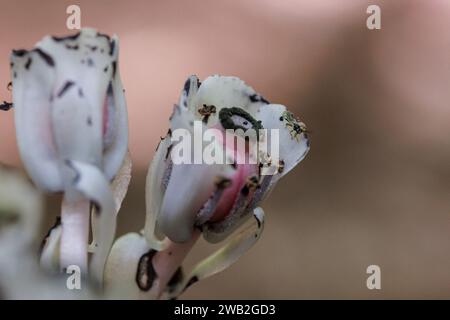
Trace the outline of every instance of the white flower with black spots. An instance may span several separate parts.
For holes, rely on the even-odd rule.
[[[168,134],[160,142],[147,176],[146,195],[147,213],[145,226],[142,235],[134,233],[123,236],[115,242],[106,269],[106,285],[111,288],[125,288],[137,298],[159,298],[165,289],[171,297],[176,297],[193,283],[221,271],[233,263],[259,239],[264,225],[264,211],[258,206],[279,179],[295,167],[305,156],[310,148],[306,126],[287,111],[285,106],[270,103],[237,77],[213,76],[209,77],[201,83],[195,75],[186,80],[178,105],[174,107]],[[177,156],[171,141],[171,133],[182,127],[192,133],[194,120],[200,120],[204,129],[214,128],[223,132],[228,129],[279,129],[279,165],[273,175],[261,175],[258,164],[250,164],[240,161],[247,155],[236,152],[233,164],[174,164]],[[208,241],[214,243],[222,241],[242,226],[222,248],[201,262],[187,275],[175,281],[172,277],[179,265],[200,234]]]
[[[95,252],[90,261],[91,274],[98,282],[102,281],[104,265],[114,238],[117,206],[110,184],[124,163],[129,166],[129,162],[125,162],[128,146],[128,124],[125,98],[118,68],[119,39],[102,34],[93,29],[83,29],[78,33],[64,38],[46,36],[31,50],[13,50],[11,57],[12,92],[17,138],[20,154],[26,169],[33,181],[40,189],[64,193],[62,213],[62,228],[60,244],[52,247],[60,251],[60,269],[70,264],[79,264],[84,272],[87,267],[88,256],[86,243],[89,233],[90,202],[97,209],[93,219],[93,228]],[[46,251],[46,256],[52,256]]]

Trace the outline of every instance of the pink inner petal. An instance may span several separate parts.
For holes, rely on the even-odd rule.
[[[209,221],[212,222],[216,222],[225,218],[230,212],[243,187],[246,183],[248,178],[258,173],[258,164],[250,164],[245,160],[248,159],[248,153],[243,150],[237,150],[237,142],[232,145],[227,145],[223,138],[224,137],[218,137],[218,141],[222,141],[225,150],[233,150],[234,157],[236,165],[236,171],[231,181],[231,186],[225,189],[223,194],[219,201],[219,203],[213,215]]]

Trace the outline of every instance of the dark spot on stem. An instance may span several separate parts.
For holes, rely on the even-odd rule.
[[[148,252],[141,256],[139,260],[136,273],[136,277],[135,279],[138,287],[143,291],[149,291],[153,285],[154,281],[157,277],[156,271],[154,269],[152,261],[154,256],[157,252],[156,250],[150,249]]]

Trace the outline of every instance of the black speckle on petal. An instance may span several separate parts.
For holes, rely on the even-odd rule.
[[[25,65],[25,69],[28,70],[29,70],[30,67],[32,63],[32,58],[30,57],[29,56]]]
[[[257,102],[262,102],[266,104],[270,104],[271,103],[262,96],[257,94],[253,94],[249,96],[250,101],[254,103]]]
[[[110,46],[109,55],[112,56],[114,52],[115,46],[115,41],[113,40],[111,41],[110,42]]]
[[[48,54],[40,49],[41,48],[37,48],[32,50],[37,53],[50,67],[54,67],[55,65],[54,59]]]
[[[66,44],[65,47],[69,50],[78,50],[79,48],[79,46],[77,45],[72,45]]]
[[[110,40],[110,36],[109,35],[97,32],[97,37],[103,37],[107,39],[109,42]]]
[[[74,84],[74,82],[69,80],[70,81],[66,81],[62,88],[60,90],[58,94],[57,95],[58,98],[62,97],[68,89],[70,89]]]
[[[260,220],[259,219],[255,214],[254,216],[257,222],[258,228],[261,228],[261,224],[262,225]]]
[[[16,50],[12,50],[12,54],[17,57],[23,57],[26,53],[27,55],[28,51],[24,49],[18,49]]]
[[[94,62],[92,58],[88,58],[87,61],[87,65],[90,67],[94,66]]]
[[[68,40],[75,40],[80,36],[80,32],[78,32],[73,35],[65,36],[66,37],[61,37],[53,36],[52,39],[57,42],[60,42]]]
[[[188,78],[185,83],[184,85],[184,89],[183,89],[187,96],[189,95],[190,89],[190,78]]]
[[[113,71],[112,74],[112,78],[114,78],[116,73],[117,63],[118,62],[114,61],[112,63],[112,67]]]
[[[92,51],[93,52],[95,52],[97,50],[97,46],[86,45],[86,47]]]

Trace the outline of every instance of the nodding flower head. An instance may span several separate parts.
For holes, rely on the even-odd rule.
[[[90,264],[97,282],[101,283],[104,264],[114,238],[116,213],[118,207],[109,183],[125,162],[128,145],[128,128],[125,98],[118,67],[119,42],[116,36],[112,37],[99,33],[93,29],[83,29],[76,34],[65,37],[46,36],[31,50],[14,50],[11,55],[11,69],[13,104],[19,150],[26,169],[34,182],[40,189],[64,192],[62,211],[62,231],[58,237],[51,237],[44,249],[45,257],[60,256],[60,269],[72,264],[78,264],[85,272],[88,262],[87,245],[89,230],[90,203],[94,204],[96,214],[92,217],[93,251]]]
[[[146,195],[147,216],[143,234],[129,233],[119,238],[114,244],[105,270],[105,285],[112,291],[121,292],[125,291],[136,298],[161,298],[166,294],[168,298],[176,298],[194,283],[222,271],[234,263],[258,241],[264,228],[264,211],[258,206],[277,181],[304,158],[309,149],[306,127],[281,105],[271,104],[242,81],[234,77],[211,76],[201,83],[194,75],[185,82],[179,103],[174,107],[167,135],[160,141],[147,176]],[[208,242],[217,243],[234,233],[223,246],[197,264],[188,272],[181,267],[183,260],[201,234]],[[197,140],[196,130],[199,126],[210,138],[205,146],[202,137],[199,145],[200,151],[206,150],[212,146],[213,153],[225,155],[225,161],[199,162],[179,161],[194,158]],[[261,141],[267,144],[262,150],[262,157],[265,161],[250,162],[248,156],[252,145]],[[264,129],[274,129],[277,134],[273,137],[259,134]],[[268,163],[275,162],[275,171],[263,172]],[[251,129],[258,134],[256,140],[247,134]],[[272,152],[272,145],[278,146],[278,158]],[[231,132],[231,141],[240,143],[230,143],[226,130],[237,130]],[[194,147],[185,147],[192,142]]]
[[[146,233],[147,239],[157,248],[164,247],[164,237],[176,242],[185,242],[190,239],[195,229],[201,229],[205,239],[211,242],[221,241],[251,216],[253,211],[277,181],[303,159],[309,149],[309,143],[306,126],[298,120],[282,105],[272,104],[238,78],[221,76],[210,76],[201,83],[196,76],[191,76],[185,83],[179,103],[175,106],[170,121],[170,130],[164,139],[160,142],[152,165],[148,183],[149,203],[154,217],[147,220]],[[195,137],[195,123],[201,123],[202,129],[214,129],[216,137],[215,141],[226,153],[227,149],[232,149],[225,163],[203,164],[179,163],[178,158],[184,156],[177,146],[182,142],[173,136],[177,130],[182,129]],[[236,132],[236,139],[243,139],[242,133],[252,128],[257,132],[262,129],[277,129],[276,138],[265,137],[267,146],[263,159],[271,159],[271,145],[277,144],[278,150],[277,170],[270,174],[261,174],[262,162],[252,163],[245,161],[249,148],[237,149],[235,144],[226,143],[220,133],[229,132],[230,128]]]
[[[119,47],[117,38],[101,34],[92,29],[83,29],[77,34],[63,38],[46,36],[31,50],[13,50],[11,57],[11,70],[13,102],[19,150],[26,169],[37,186],[50,191],[62,191],[70,184],[67,179],[73,176],[70,161],[78,161],[88,163],[101,169],[109,180],[113,177],[121,165],[127,150],[128,133],[125,100],[117,64]]]

